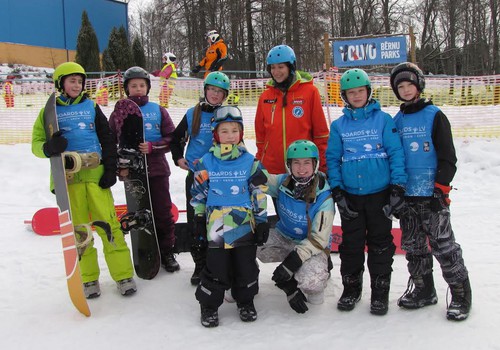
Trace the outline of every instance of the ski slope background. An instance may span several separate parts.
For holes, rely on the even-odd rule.
[[[462,245],[466,265],[469,270],[473,294],[472,310],[468,320],[460,323],[446,321],[447,288],[436,260],[434,273],[439,301],[437,305],[414,311],[400,310],[395,303],[406,288],[408,276],[405,257],[398,255],[394,259],[389,312],[384,317],[369,314],[370,287],[369,273],[365,272],[363,298],[353,312],[340,312],[335,308],[342,291],[338,254],[332,254],[334,266],[322,305],[309,305],[309,311],[303,315],[295,313],[289,306],[283,292],[274,286],[271,277],[276,264],[260,264],[260,292],[255,300],[259,318],[253,323],[243,323],[239,319],[235,304],[224,303],[219,310],[220,327],[206,330],[199,322],[200,310],[189,281],[194,265],[188,252],[177,256],[182,270],[173,274],[161,271],[155,279],[148,281],[136,278],[139,292],[129,298],[121,296],[110,276],[103,257],[100,239],[96,238],[101,270],[101,297],[89,301],[92,316],[88,318],[78,313],[71,303],[66,288],[61,242],[59,236],[43,237],[35,234],[23,223],[39,208],[55,205],[55,198],[49,191],[49,160],[33,157],[29,144],[0,145],[0,166],[3,186],[0,198],[0,218],[3,228],[0,238],[0,349],[272,349],[301,349],[306,348],[339,349],[500,349],[498,326],[500,322],[500,258],[500,139],[456,139],[455,143],[458,156],[458,172],[452,185],[458,190],[452,191],[452,223],[458,242]],[[172,198],[180,209],[184,208],[184,171],[174,166],[170,154],[166,154],[173,172],[171,178]],[[122,183],[118,182],[113,188],[116,204],[126,203]],[[249,140],[246,147],[255,154],[255,141]]]

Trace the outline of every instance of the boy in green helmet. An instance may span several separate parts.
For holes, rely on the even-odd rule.
[[[387,314],[392,265],[395,248],[391,231],[392,223],[383,210],[386,205],[386,214],[397,216],[404,204],[404,188],[407,178],[405,167],[404,153],[396,127],[390,115],[382,111],[379,102],[373,99],[370,79],[362,69],[350,69],[343,74],[340,81],[342,99],[345,103],[342,116],[331,124],[330,133],[326,155],[329,183],[341,217],[342,241],[339,247],[342,281],[344,289],[337,305],[338,310],[351,311],[361,298],[366,245],[368,249],[367,263],[371,280],[371,298],[370,313],[377,315]]]
[[[44,128],[44,109],[41,110],[33,127],[32,138],[32,151],[35,156],[42,158],[48,158],[66,151],[72,151],[81,154],[98,154],[100,159],[95,165],[76,172],[68,184],[68,190],[71,206],[71,213],[74,225],[87,224],[90,220],[107,222],[110,226],[113,238],[111,244],[103,230],[96,226],[96,231],[102,240],[104,255],[111,275],[122,295],[129,295],[135,293],[137,289],[133,276],[134,272],[130,254],[118,221],[114,207],[114,201],[110,187],[116,183],[116,167],[117,153],[114,137],[109,127],[108,121],[98,105],[88,98],[84,91],[86,74],[82,66],[73,62],[67,62],[60,65],[55,69],[53,77],[56,89],[61,93],[57,98],[56,112],[60,131],[55,133],[47,141]],[[85,295],[88,299],[100,296],[99,276],[100,272],[97,257],[97,252],[92,240],[83,253],[79,262],[81,271]]]

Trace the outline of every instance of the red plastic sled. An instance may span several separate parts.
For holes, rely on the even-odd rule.
[[[29,225],[30,224],[33,231],[38,234],[44,236],[58,235],[60,232],[58,216],[58,208],[54,207],[50,207],[48,208],[43,208],[37,211],[33,216],[32,220],[25,220],[24,223]],[[118,220],[127,212],[127,207],[125,204],[115,205]],[[177,207],[172,202],[172,212],[175,223],[178,220],[179,212]]]
[[[340,226],[338,226],[334,225],[332,229],[332,240],[331,251],[334,252],[338,252],[338,247],[339,245],[342,241],[342,231]],[[396,247],[396,249],[395,253],[398,254],[405,254],[405,253],[401,248],[401,236],[402,232],[400,228],[393,228],[391,232],[393,236],[393,241]]]

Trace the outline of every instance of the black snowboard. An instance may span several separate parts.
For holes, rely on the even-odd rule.
[[[130,231],[134,266],[137,276],[143,279],[153,279],[159,271],[161,266],[160,252],[153,217],[153,210],[150,197],[147,167],[147,157],[140,152],[138,147],[140,143],[144,142],[143,120],[141,111],[138,105],[130,100],[124,99],[117,102],[113,113],[115,118],[120,120],[116,125],[121,127],[116,131],[118,139],[119,168],[128,168],[130,174],[123,179],[124,183],[128,213],[122,219],[122,230]]]

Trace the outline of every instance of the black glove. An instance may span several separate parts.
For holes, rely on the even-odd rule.
[[[256,225],[255,232],[255,241],[258,246],[262,246],[268,240],[269,234],[270,225],[266,222],[262,223],[260,223]]]
[[[70,156],[65,156],[64,159],[64,165],[66,170],[68,170],[73,169],[75,165],[74,160],[74,158]]]
[[[451,202],[449,198],[449,193],[451,189],[451,186],[447,186],[436,183],[434,188],[433,197],[431,198],[430,207],[431,211],[438,212],[448,208]]]
[[[99,186],[104,189],[105,189],[109,188],[115,184],[117,180],[116,178],[117,176],[115,171],[114,169],[112,170],[105,170],[104,173],[99,181]]]
[[[201,66],[199,65],[195,66],[191,71],[191,73],[197,74],[195,73],[197,73],[201,70]]]
[[[195,241],[199,243],[200,244],[202,244],[202,242],[207,242],[207,229],[206,216],[204,215],[198,215],[194,217],[194,219]]]
[[[333,198],[337,205],[341,218],[348,221],[354,219],[358,217],[358,212],[354,211],[350,208],[348,203],[344,195],[344,192],[339,188],[341,187],[334,187],[336,188],[332,189],[332,194]]]
[[[50,157],[54,155],[57,155],[65,151],[67,147],[68,143],[67,139],[63,136],[62,135],[62,130],[55,132],[52,136],[50,140],[49,140],[43,144],[43,148],[44,154],[48,157]]]
[[[309,310],[308,309],[307,305],[305,304],[306,298],[305,296],[300,289],[297,288],[291,295],[287,295],[287,299],[289,303],[291,308],[298,313],[302,314]]]
[[[292,251],[276,269],[273,273],[272,280],[276,282],[277,284],[285,282],[291,279],[296,271],[302,266],[302,261],[296,251]]]
[[[403,209],[405,205],[405,200],[404,198],[405,190],[402,186],[393,184],[394,185],[390,185],[390,194],[389,203],[383,207],[384,214],[389,218],[392,216],[399,218],[399,215]]]

